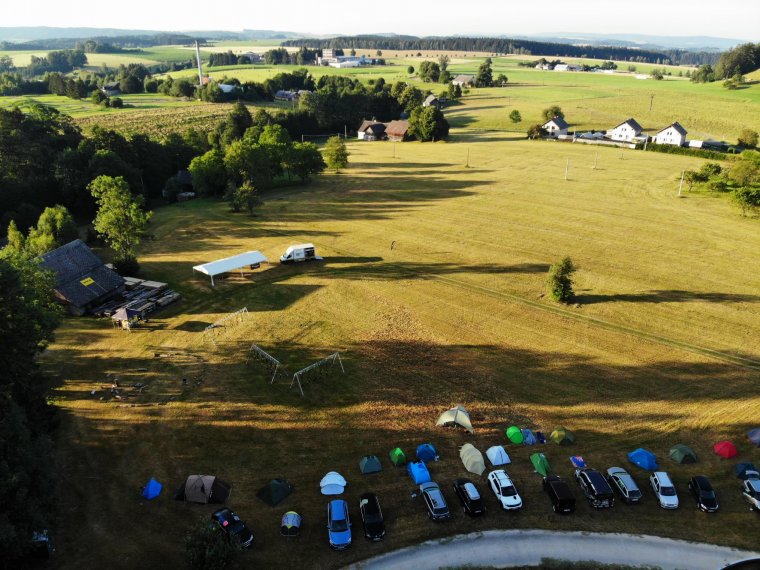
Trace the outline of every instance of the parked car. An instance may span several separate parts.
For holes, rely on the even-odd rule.
[[[697,508],[708,513],[716,512],[719,506],[715,492],[707,477],[701,475],[692,477],[689,481],[688,486],[697,503]]]
[[[584,494],[594,508],[607,508],[614,506],[614,495],[612,489],[607,481],[602,474],[598,470],[590,468],[582,468],[575,471],[576,480]]]
[[[755,510],[760,511],[760,479],[750,479],[742,481],[742,494],[744,498],[751,506]]]
[[[494,470],[489,473],[488,480],[491,488],[504,510],[519,510],[522,506],[522,500],[507,472],[503,470]]]
[[[368,493],[361,496],[359,501],[360,511],[365,537],[370,540],[376,541],[381,540],[385,537],[385,527],[383,515],[376,495],[372,493]]]
[[[243,548],[250,548],[253,542],[254,538],[251,532],[246,525],[237,514],[227,507],[223,507],[214,512],[211,517],[227,535],[229,537],[236,537]]]
[[[478,490],[474,483],[468,479],[464,478],[454,480],[453,486],[456,494],[462,504],[464,512],[471,516],[478,516],[483,514],[487,511]]]
[[[328,530],[328,535],[330,547],[336,550],[345,550],[351,545],[351,526],[347,501],[340,499],[330,501],[327,508]]]
[[[652,474],[649,479],[651,487],[658,499],[659,505],[665,509],[677,509],[679,505],[679,501],[676,489],[667,472],[657,471]]]
[[[554,513],[572,513],[575,509],[576,500],[568,484],[559,477],[555,475],[550,475],[543,478],[543,487],[545,491],[551,499]]]
[[[642,496],[642,492],[633,478],[625,469],[618,467],[610,467],[607,471],[607,478],[611,486],[621,497],[624,502],[629,504],[633,504],[641,502]]]
[[[441,521],[450,519],[450,512],[442,491],[436,482],[428,482],[420,485],[419,488],[423,496],[427,510],[428,516],[432,521]]]

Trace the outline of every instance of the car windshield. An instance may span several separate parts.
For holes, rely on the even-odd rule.
[[[509,485],[507,486],[501,486],[501,495],[503,496],[507,496],[509,497],[517,495],[517,492],[514,486]]]
[[[716,496],[713,490],[701,490],[700,493],[700,497],[703,499],[715,499]]]
[[[636,489],[632,490],[629,490],[628,495],[632,498],[640,498],[642,495],[640,490]]]
[[[369,524],[379,523],[382,522],[382,517],[377,513],[365,513],[365,522]]]
[[[660,489],[660,494],[663,496],[675,496],[676,494],[675,490],[673,487],[667,486],[662,486]]]
[[[332,532],[342,532],[348,529],[347,521],[344,519],[336,520],[332,521],[331,528]]]

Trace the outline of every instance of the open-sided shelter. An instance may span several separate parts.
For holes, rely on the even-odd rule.
[[[734,457],[738,455],[738,451],[735,445],[731,441],[725,440],[716,443],[713,447],[714,452],[721,457],[726,459]]]
[[[630,462],[645,470],[654,471],[658,469],[658,466],[655,455],[649,451],[643,448],[639,448],[627,454]]]
[[[481,452],[471,444],[467,443],[460,448],[460,457],[466,469],[470,472],[478,475],[482,475],[486,468],[483,456]]]
[[[530,456],[531,462],[533,465],[536,472],[545,477],[550,473],[550,467],[549,463],[547,459],[543,453],[535,453]]]
[[[414,483],[419,484],[430,482],[431,478],[425,463],[422,461],[415,461],[407,464],[407,471]]]
[[[424,443],[419,446],[416,451],[416,456],[418,460],[425,462],[433,461],[437,460],[438,456],[437,450],[432,444],[428,443]]]
[[[211,279],[211,285],[215,287],[214,277],[223,274],[238,270],[242,273],[243,268],[255,269],[259,267],[261,263],[265,263],[269,261],[260,251],[249,251],[244,253],[203,264],[194,266],[192,270],[208,275]]]
[[[406,463],[406,457],[402,449],[397,447],[390,451],[389,456],[391,461],[394,466],[404,466]]]
[[[493,466],[505,465],[511,462],[510,458],[503,446],[499,445],[497,446],[492,446],[486,451],[486,455]]]
[[[669,450],[669,457],[674,461],[680,464],[689,464],[696,463],[697,459],[696,453],[689,447],[683,444],[676,444]]]
[[[231,492],[231,486],[215,476],[207,475],[192,475],[187,477],[186,481],[179,487],[175,494],[175,499],[204,504],[210,503],[215,504],[220,504],[226,502]]]
[[[338,473],[334,471],[330,471],[324,476],[320,483],[320,487],[322,495],[337,495],[342,494],[347,483],[345,479]]]
[[[437,426],[459,426],[471,433],[474,433],[469,414],[461,404],[442,413],[439,417],[436,423]]]
[[[558,445],[571,445],[575,440],[575,436],[573,432],[564,427],[559,427],[550,434],[551,440]]]
[[[519,427],[515,426],[511,426],[506,430],[506,434],[511,443],[517,444],[523,444],[523,436],[522,432]]]
[[[256,496],[267,504],[273,507],[285,500],[293,491],[293,485],[286,480],[281,478],[277,478],[271,480],[263,487],[257,491]]]
[[[363,474],[367,474],[374,473],[382,471],[382,466],[378,457],[374,455],[369,455],[362,458],[359,463],[360,470]]]

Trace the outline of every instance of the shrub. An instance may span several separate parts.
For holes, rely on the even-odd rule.
[[[186,560],[190,568],[197,570],[221,570],[227,567],[234,559],[238,547],[228,539],[227,535],[216,525],[203,518],[198,521],[189,531],[186,536],[185,543]]]
[[[127,276],[134,277],[138,275],[140,267],[136,257],[126,257],[119,259],[115,259],[113,263],[115,271],[123,276]]]

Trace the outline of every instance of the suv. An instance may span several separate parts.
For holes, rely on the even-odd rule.
[[[746,479],[742,483],[742,494],[744,498],[751,506],[755,510],[760,511],[760,479]]]
[[[366,538],[373,541],[382,540],[386,533],[384,520],[380,505],[376,495],[372,493],[366,493],[360,497],[360,512]]]
[[[697,502],[697,508],[707,513],[712,513],[717,511],[719,506],[716,495],[707,477],[701,475],[692,477],[689,481],[688,487]]]
[[[468,479],[464,478],[454,480],[453,486],[456,494],[462,504],[464,512],[471,516],[478,516],[484,514],[486,510],[478,490],[474,483]]]
[[[331,548],[335,550],[345,550],[350,546],[352,538],[351,535],[351,526],[347,502],[341,499],[337,499],[332,501],[328,504],[327,515],[328,524],[327,524],[329,543]]]
[[[639,503],[642,498],[642,493],[632,476],[625,470],[619,467],[610,467],[607,471],[607,479],[613,489],[619,493],[624,502],[630,504]]]
[[[250,548],[253,542],[254,538],[251,532],[246,525],[237,514],[227,507],[223,507],[212,514],[211,517],[219,526],[226,535],[231,538],[236,537],[239,541],[242,548]]]
[[[436,482],[428,482],[420,485],[419,489],[423,496],[427,509],[428,517],[434,521],[441,521],[450,519],[450,512],[442,492],[442,491]]]
[[[545,491],[551,499],[553,507],[554,513],[570,513],[574,512],[576,502],[571,490],[567,483],[557,476],[550,475],[543,478],[543,487]]]
[[[584,494],[594,508],[605,508],[614,506],[614,497],[612,489],[607,481],[599,471],[591,468],[583,468],[575,470],[575,477]]]
[[[519,510],[522,506],[522,500],[507,472],[503,470],[496,470],[489,473],[488,478],[491,488],[504,510]]]
[[[649,478],[650,484],[658,499],[659,505],[665,509],[677,509],[679,505],[679,501],[676,490],[667,473],[662,471],[656,471]]]

